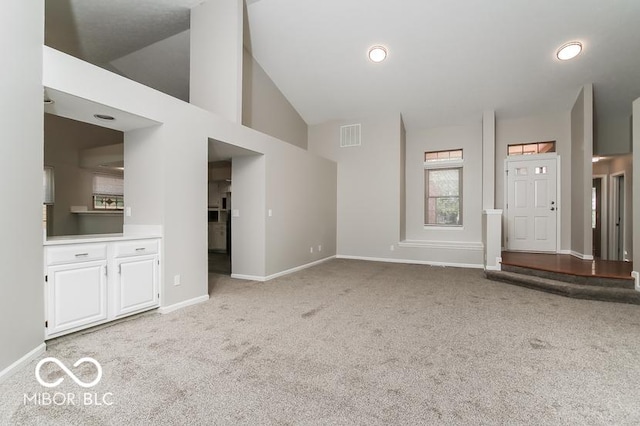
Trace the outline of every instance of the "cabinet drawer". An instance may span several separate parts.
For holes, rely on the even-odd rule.
[[[159,240],[138,240],[127,242],[119,243],[115,245],[114,252],[115,257],[123,257],[140,255],[157,254],[159,250]]]
[[[106,259],[107,255],[107,248],[106,244],[74,244],[72,245],[46,248],[46,263],[48,266],[55,265],[82,262],[100,260]]]

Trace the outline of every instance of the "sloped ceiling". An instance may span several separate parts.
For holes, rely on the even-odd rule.
[[[320,2],[293,0],[246,0],[247,43],[255,58],[296,109],[309,124],[390,113],[402,113],[407,129],[453,124],[480,116],[483,110],[495,109],[498,117],[515,117],[570,109],[582,84],[594,83],[596,110],[599,117],[630,116],[632,99],[640,97],[640,33],[640,2],[636,0],[492,0],[488,2],[437,0],[324,0]],[[123,74],[135,73],[136,61],[147,64],[154,59],[126,56],[183,32],[189,28],[189,9],[198,4],[200,0],[46,0],[46,37],[48,45]],[[163,78],[185,79],[184,59],[189,55],[174,49],[161,49]],[[571,61],[561,62],[554,57],[556,49],[569,40],[581,40],[585,47],[583,54]],[[372,64],[366,57],[367,47],[383,43],[389,50],[388,60],[381,64]]]

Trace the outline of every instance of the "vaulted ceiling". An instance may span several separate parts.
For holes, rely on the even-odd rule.
[[[483,110],[494,109],[499,117],[516,117],[570,109],[582,84],[594,83],[597,117],[618,117],[631,115],[631,102],[640,96],[640,4],[637,0],[493,0],[486,2],[467,0],[324,0],[320,2],[293,0],[247,0],[248,38],[245,42],[253,55],[309,125],[336,119],[402,113],[407,129],[454,124],[479,117]],[[117,67],[136,68],[122,59],[158,41],[175,36],[174,48],[161,56],[164,83],[188,79],[188,39],[179,35],[189,28],[189,9],[202,1],[196,0],[46,0],[47,44],[94,63],[127,74]],[[561,62],[554,57],[558,47],[571,39],[584,43],[583,53],[572,61]],[[380,43],[389,49],[388,59],[380,64],[371,63],[366,56],[368,46]]]

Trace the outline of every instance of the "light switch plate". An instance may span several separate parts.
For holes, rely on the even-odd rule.
[[[233,209],[232,212],[232,217],[240,217],[240,213],[238,209]]]

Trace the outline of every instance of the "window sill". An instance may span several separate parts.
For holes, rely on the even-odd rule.
[[[446,231],[462,231],[464,230],[464,226],[448,226],[428,225],[423,225],[423,229],[425,230]]]

